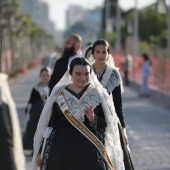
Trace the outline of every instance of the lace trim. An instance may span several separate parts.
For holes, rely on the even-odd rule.
[[[80,99],[77,99],[75,96],[65,89],[63,90],[65,98],[67,101],[68,106],[70,110],[70,111],[79,121],[84,122],[85,120],[84,116],[85,114],[84,110],[90,107],[89,106],[91,103],[95,109],[96,107],[96,106],[100,104],[100,98],[98,96],[97,91],[93,88],[90,87],[90,85],[81,97]],[[91,95],[88,94],[90,93]]]
[[[102,87],[106,87],[108,82],[113,70],[112,68],[107,66],[105,71],[102,77],[101,84],[104,86]]]
[[[40,95],[43,101],[46,101],[47,97],[47,94],[44,88],[48,86],[43,86],[40,82],[38,83],[33,87]]]
[[[105,87],[106,88],[108,93],[112,92],[114,89],[116,87],[120,85],[120,77],[117,71],[116,70],[112,70],[112,72],[108,81]]]
[[[47,166],[48,161],[50,156],[50,152],[52,147],[53,142],[53,138],[55,134],[56,129],[52,131],[49,138],[48,137],[47,141],[44,153],[41,167],[42,170],[45,170]]]
[[[105,160],[99,151],[97,152],[98,160],[99,164],[100,162],[100,166],[101,166],[103,170],[108,170],[109,168]],[[100,132],[102,131],[97,130],[95,131],[97,138],[103,143],[101,144],[105,145],[105,138],[104,133]]]
[[[120,74],[119,76],[118,71],[109,66],[107,66],[104,73],[102,75],[102,79],[101,81],[99,80],[102,85],[106,90],[107,88],[107,92],[109,93],[113,91],[115,87],[116,87],[120,85]],[[92,69],[94,70],[94,65],[93,63]]]

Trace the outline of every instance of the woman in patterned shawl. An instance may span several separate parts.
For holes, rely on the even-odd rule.
[[[85,58],[74,58],[70,65],[70,69],[66,72],[62,79],[57,83],[49,97],[42,112],[37,128],[34,140],[33,170],[36,170],[38,165],[43,170],[116,170],[124,170],[122,150],[120,144],[118,126],[117,128],[118,119],[114,109],[113,102],[109,100],[109,96],[105,89],[101,85],[92,71],[89,64]],[[43,157],[40,156],[41,150],[43,151],[44,145],[42,144],[43,138],[43,129],[48,126],[53,128],[53,129],[47,141]]]
[[[33,149],[33,138],[35,133],[39,118],[41,114],[42,110],[47,98],[48,94],[48,84],[51,72],[52,71],[48,68],[42,68],[40,71],[40,81],[34,85],[34,86],[32,89],[31,95],[25,110],[26,122],[25,124],[26,128],[25,133],[23,136],[23,146],[25,150],[32,151]],[[26,151],[25,153],[27,153]]]
[[[111,97],[114,104],[115,110],[120,122],[118,125],[120,133],[120,136],[121,144],[124,154],[124,161],[125,169],[128,170],[134,170],[131,158],[129,153],[127,136],[126,133],[126,127],[123,110],[122,99],[122,94],[123,90],[122,79],[118,70],[119,69],[115,67],[113,59],[110,53],[110,46],[108,42],[105,40],[101,39],[94,42],[92,50],[92,54],[94,58],[94,63],[92,64],[92,68],[95,74],[96,74],[99,81],[102,85],[107,91],[110,96]]]

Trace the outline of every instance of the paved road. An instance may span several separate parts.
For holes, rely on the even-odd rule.
[[[155,105],[149,99],[139,98],[136,92],[135,93],[132,89],[126,88],[123,96],[125,115],[126,115],[127,129],[132,156],[134,164],[135,170],[170,170],[170,111],[159,106]]]
[[[139,98],[137,94],[134,90],[125,87],[125,91],[123,94],[123,98],[125,117],[127,125],[127,129],[133,162],[134,164],[135,170],[170,170],[170,111],[157,105],[155,105],[147,98]],[[13,98],[16,103],[22,131],[24,126],[24,117],[23,113],[30,94],[31,88],[36,81],[38,80],[39,68],[30,70],[27,75],[20,75],[16,78],[11,81],[11,90]],[[31,170],[31,157],[26,157],[26,170]],[[161,97],[159,100],[161,101]]]

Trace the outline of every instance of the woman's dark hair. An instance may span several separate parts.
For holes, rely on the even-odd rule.
[[[49,72],[49,69],[45,67],[40,70],[40,74],[38,75],[42,76],[40,75],[45,71]]]
[[[85,57],[84,55],[85,59],[87,55],[90,50],[92,50],[92,48],[94,47],[90,46],[86,49],[85,53]]]
[[[142,56],[145,61],[149,61],[151,66],[151,62],[147,53],[143,53]]]
[[[110,45],[106,40],[102,39],[98,40],[97,41],[93,43],[92,54],[94,54],[95,48],[97,45],[105,45],[107,47],[107,51],[109,55],[110,53]]]
[[[69,73],[70,73],[70,76],[72,74],[74,67],[74,66],[79,65],[86,66],[86,65],[90,66],[90,74],[91,72],[91,67],[87,60],[86,59],[82,57],[77,57],[79,58],[76,58],[71,61]]]

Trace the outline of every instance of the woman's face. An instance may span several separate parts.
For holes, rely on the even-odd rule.
[[[44,83],[45,85],[48,84],[50,76],[49,77],[49,72],[47,71],[43,71],[40,76],[40,79],[43,85]]]
[[[74,86],[76,86],[78,88],[83,88],[89,83],[90,71],[90,66],[88,65],[84,66],[80,65],[75,65],[74,67],[71,75]]]
[[[104,45],[97,45],[95,48],[94,53],[95,63],[98,63],[103,64],[101,63],[105,64],[108,58],[108,54],[107,47]]]

